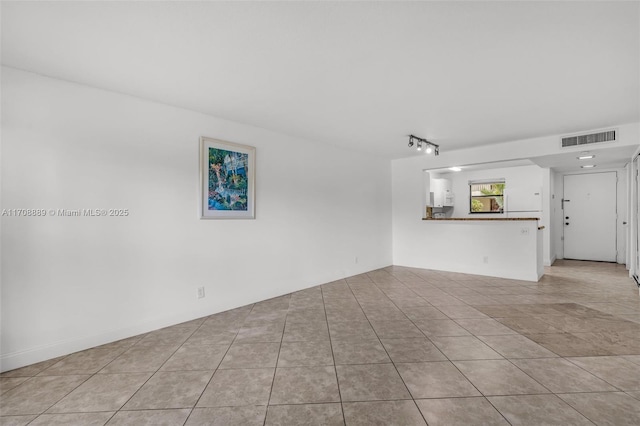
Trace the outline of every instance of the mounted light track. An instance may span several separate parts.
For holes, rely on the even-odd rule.
[[[408,146],[412,147],[416,146],[417,151],[422,151],[424,148],[425,154],[432,154],[436,156],[439,155],[439,145],[433,143],[425,139],[418,137],[414,135],[409,135],[409,141]]]

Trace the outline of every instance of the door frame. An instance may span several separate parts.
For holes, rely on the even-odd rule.
[[[562,219],[561,223],[562,235],[562,258],[565,258],[565,233],[564,218],[565,216],[564,211],[565,189],[564,180],[566,176],[589,175],[607,173],[615,173],[616,178],[615,191],[615,197],[616,201],[615,205],[616,209],[615,228],[615,238],[616,256],[615,263],[619,263],[618,236],[618,221],[619,215],[618,206],[619,202],[618,197],[618,193],[619,175],[617,170],[612,169],[610,170],[604,170],[595,172],[577,173],[564,173],[562,176],[562,194],[561,205]]]
[[[640,149],[634,156],[631,163],[629,179],[629,191],[630,198],[629,221],[630,225],[629,234],[631,253],[629,260],[629,275],[634,278],[640,288],[640,179],[639,175],[640,171]]]

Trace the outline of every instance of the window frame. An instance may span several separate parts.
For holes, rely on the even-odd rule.
[[[497,179],[492,179],[469,181],[469,215],[486,214],[498,214],[502,215],[505,214],[505,210],[504,205],[505,196],[506,180],[502,178]],[[473,211],[473,200],[480,198],[495,198],[500,196],[502,199],[502,211]],[[505,185],[502,190],[502,194],[498,195],[473,195],[473,186],[478,185],[493,185],[495,184],[501,184]]]

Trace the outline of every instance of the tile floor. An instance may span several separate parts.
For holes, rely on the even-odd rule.
[[[0,425],[343,425],[546,425],[640,425],[640,300],[637,287],[620,265],[560,260],[536,283],[398,267],[389,267],[171,327],[5,373],[0,376]]]

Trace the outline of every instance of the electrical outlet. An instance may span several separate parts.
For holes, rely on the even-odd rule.
[[[205,296],[205,288],[203,287],[198,287],[197,292],[197,297],[198,299],[206,297]]]
[[[489,258],[488,256],[484,256],[483,258],[483,262],[486,264],[490,263],[489,262]]]
[[[355,264],[358,264],[358,257],[355,257]]]

